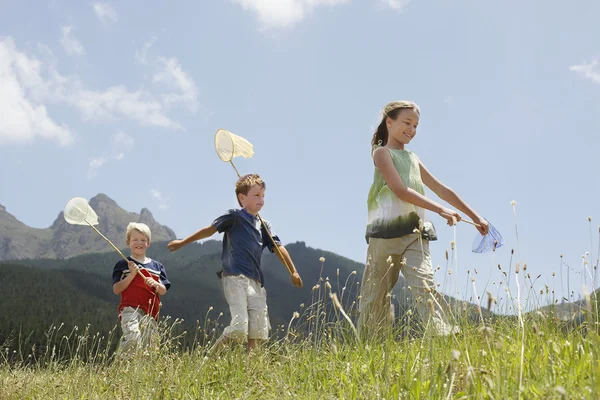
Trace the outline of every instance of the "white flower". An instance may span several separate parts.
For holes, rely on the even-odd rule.
[[[325,262],[325,258],[324,257],[320,257],[319,260],[322,264],[323,263]]]

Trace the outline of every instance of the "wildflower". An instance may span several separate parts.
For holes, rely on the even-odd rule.
[[[319,260],[322,264],[323,263],[325,262],[325,258],[324,257],[320,257]]]
[[[454,361],[458,361],[458,360],[460,356],[460,352],[457,350],[452,350],[452,358]]]

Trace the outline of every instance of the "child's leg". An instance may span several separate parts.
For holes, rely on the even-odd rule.
[[[141,342],[144,347],[153,348],[157,347],[160,341],[158,337],[158,328],[157,321],[150,315],[144,314],[140,321]]]
[[[405,242],[403,238],[389,239],[370,238],[368,248],[367,261],[360,291],[359,314],[358,326],[362,336],[384,335],[388,333],[394,319],[391,314],[393,309],[391,305],[391,292],[399,277],[401,259],[400,255],[405,251]]]
[[[128,355],[137,350],[141,343],[140,319],[143,317],[143,311],[130,307],[126,307],[121,310],[121,324],[123,335],[118,351],[119,354],[124,355]]]
[[[246,341],[248,333],[248,313],[247,290],[249,284],[247,276],[222,276],[222,283],[224,294],[230,308],[231,320],[230,324],[224,329],[223,333],[215,343],[211,351],[217,350],[223,347],[233,341]]]
[[[257,282],[253,280],[249,280],[248,293],[248,315],[249,319],[248,332],[248,351],[258,347],[265,341],[268,339],[270,325],[268,315],[268,309],[266,301],[267,297],[266,290]]]
[[[453,326],[448,320],[447,311],[447,307],[441,308],[442,304],[446,303],[435,289],[435,284],[433,278],[433,271],[431,259],[429,251],[429,242],[426,240],[418,240],[410,244],[403,256],[406,258],[406,265],[401,269],[406,281],[411,288],[415,298],[416,308],[422,320],[425,324],[429,321],[430,326],[433,330],[434,334],[443,336],[458,332],[458,327]]]

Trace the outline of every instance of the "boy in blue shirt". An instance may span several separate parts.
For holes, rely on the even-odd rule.
[[[289,254],[276,235],[272,233],[271,225],[266,221],[267,232],[257,215],[263,206],[266,186],[258,174],[250,174],[241,177],[237,182],[235,192],[241,209],[233,209],[218,218],[209,226],[182,240],[174,240],[168,244],[169,251],[175,251],[185,245],[211,236],[217,232],[224,233],[222,257],[222,269],[219,273],[225,296],[230,308],[231,322],[212,348],[217,349],[232,341],[248,341],[247,347],[249,351],[268,339],[269,322],[263,273],[261,267],[262,250],[266,247],[272,252],[276,251],[274,241],[279,249],[277,255],[281,262],[288,265],[292,272],[291,279],[293,286],[302,287],[302,281]],[[271,232],[272,242],[268,232]]]

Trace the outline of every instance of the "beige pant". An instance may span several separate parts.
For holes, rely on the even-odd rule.
[[[140,309],[136,309],[131,307],[124,307],[121,311],[121,324],[123,335],[118,351],[122,355],[128,355],[142,348],[154,345],[158,343],[157,332],[157,323],[155,319]]]
[[[429,250],[429,241],[420,239],[417,233],[397,238],[389,239],[369,238],[367,261],[360,293],[358,326],[362,336],[385,335],[389,332],[395,317],[391,301],[391,292],[398,280],[401,271],[415,299],[415,307],[422,320],[438,335],[447,335],[458,330],[447,322],[445,311],[439,305],[446,302],[435,291],[432,265]]]
[[[231,322],[224,330],[222,336],[228,338],[244,341],[248,339],[259,339],[264,340],[268,339],[269,330],[270,326],[266,301],[267,294],[265,288],[261,286],[259,282],[242,275],[236,276],[222,276],[222,283],[224,294],[230,308]]]

